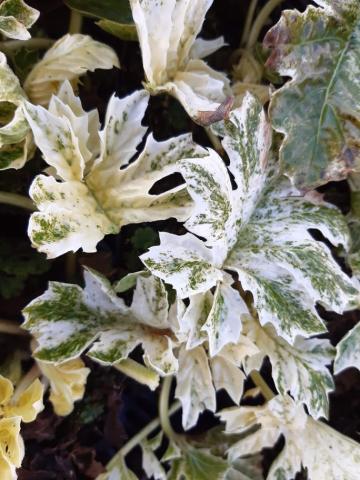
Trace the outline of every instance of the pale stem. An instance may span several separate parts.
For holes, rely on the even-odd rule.
[[[248,39],[247,44],[247,48],[249,49],[253,47],[258,39],[262,29],[266,23],[270,15],[275,8],[281,4],[285,0],[269,0],[264,6],[259,13],[255,21],[252,26]]]
[[[1,192],[0,190],[0,203],[14,206],[23,208],[27,210],[33,211],[37,210],[34,204],[30,198],[18,194],[7,192]]]
[[[74,34],[79,33],[81,32],[83,20],[83,16],[78,12],[74,10],[71,10],[71,13],[69,26],[68,30],[70,34]]]
[[[243,33],[241,39],[240,46],[242,46],[247,43],[246,42],[247,37],[248,38],[250,30],[253,20],[255,12],[258,2],[258,0],[251,0],[251,3],[248,9],[248,10],[244,27]]]
[[[14,403],[18,400],[20,396],[41,374],[40,368],[38,366],[36,362],[31,369],[25,374],[17,385],[15,389],[14,393],[12,397],[11,402]]]
[[[39,49],[47,49],[54,44],[54,40],[47,38],[33,38],[24,41],[22,40],[16,40],[0,41],[0,49],[3,53],[8,54],[20,48]]]
[[[17,324],[7,320],[1,319],[0,320],[0,333],[16,335],[27,336],[29,335],[29,333],[18,325]]]
[[[221,142],[217,136],[212,132],[210,127],[204,127],[204,129],[208,137],[216,152],[221,156],[224,154],[224,150],[222,146]]]
[[[114,468],[121,458],[125,458],[126,455],[149,435],[161,425],[160,418],[158,417],[153,420],[140,431],[125,444],[115,455],[109,462],[106,466],[107,471],[111,471],[113,467]],[[168,415],[170,416],[177,412],[181,407],[181,403],[177,400],[170,408],[168,411]]]
[[[272,391],[259,372],[255,370],[253,370],[250,374],[250,376],[254,384],[260,389],[261,393],[267,402],[271,400],[275,397],[275,393]]]
[[[162,429],[169,439],[176,441],[177,435],[172,428],[170,421],[169,412],[169,400],[170,392],[172,381],[172,376],[168,376],[164,378],[162,385],[159,402],[159,413],[161,425]]]

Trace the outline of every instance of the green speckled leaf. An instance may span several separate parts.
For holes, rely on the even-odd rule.
[[[188,234],[182,237],[161,233],[159,246],[150,248],[149,252],[140,258],[153,273],[172,285],[181,298],[208,292],[210,288],[224,284],[226,270],[237,272],[243,290],[251,292],[261,325],[272,324],[278,334],[292,344],[298,335],[306,337],[326,332],[326,328],[315,307],[318,302],[328,309],[340,313],[355,306],[358,293],[348,276],[344,274],[325,244],[315,241],[308,229],[317,229],[334,244],[349,248],[349,234],[345,219],[336,208],[325,203],[320,195],[310,191],[305,197],[292,186],[287,178],[280,175],[268,157],[271,140],[267,123],[260,103],[252,95],[247,94],[241,107],[231,112],[222,129],[224,148],[230,160],[229,167],[236,183],[236,190],[231,187],[230,178],[221,158],[212,150],[207,157],[182,161],[180,168],[195,204],[193,212],[186,225],[189,230],[205,239],[204,243]],[[191,325],[189,341],[193,346],[205,341],[201,331],[208,331],[211,356],[230,340],[225,333],[224,324],[216,332],[213,319],[205,320],[204,311],[198,300],[191,300],[186,318],[187,323]],[[230,326],[236,323],[228,318],[226,322],[236,341],[236,330]],[[238,307],[238,324],[246,312]]]
[[[26,40],[30,38],[31,36],[28,30],[36,21],[41,13],[37,10],[30,7],[22,0],[4,0],[0,5],[0,32],[7,37],[13,39]]]
[[[311,415],[316,418],[323,417],[327,418],[329,407],[328,393],[335,388],[331,373],[326,367],[333,362],[335,351],[328,340],[312,339],[304,339],[297,337],[293,345],[289,344],[276,334],[271,325],[263,327],[255,320],[251,319],[245,323],[243,333],[248,339],[252,340],[261,353],[251,356],[244,362],[245,370],[249,372],[254,369],[260,370],[264,357],[268,356],[272,365],[272,375],[277,389],[282,396],[290,392],[296,402],[306,404]]]
[[[301,405],[297,406],[289,396],[277,396],[264,406],[258,407],[237,407],[221,411],[221,417],[226,423],[226,432],[231,433],[242,433],[256,426],[262,426],[231,447],[229,451],[230,458],[234,459],[259,452],[264,448],[273,446],[282,434],[285,439],[285,446],[271,466],[266,480],[289,480],[295,477],[302,467],[306,468],[310,479],[323,480],[333,479],[340,480],[353,480],[357,478],[360,466],[360,447],[357,442],[339,433],[327,425],[306,415]]]
[[[337,352],[334,365],[334,372],[338,373],[343,370],[350,367],[354,367],[360,370],[360,322],[355,327],[346,334],[337,345]]]
[[[168,307],[166,291],[160,280],[154,278],[147,273],[138,277],[131,308],[126,306],[106,279],[95,272],[87,270],[85,274],[86,287],[82,289],[76,285],[51,282],[47,291],[41,296],[31,302],[23,311],[25,318],[24,328],[28,329],[37,339],[38,346],[35,352],[35,357],[46,362],[58,363],[77,357],[90,347],[87,355],[102,364],[114,364],[126,359],[136,346],[142,344],[145,362],[162,375],[174,373],[177,369],[177,361],[172,352],[172,342],[169,336],[169,325],[167,321]]]
[[[285,136],[280,152],[280,158],[285,171],[300,189],[310,189],[333,180],[344,178],[349,172],[360,169],[359,130],[360,112],[360,7],[358,0],[338,1],[320,1],[316,2],[326,8],[308,7],[304,13],[294,10],[286,10],[277,24],[267,34],[263,43],[273,50],[267,64],[280,74],[291,79],[279,90],[273,94],[270,107],[270,115],[273,127]]]
[[[32,142],[30,130],[21,108],[21,104],[27,98],[23,90],[18,79],[7,64],[6,56],[0,52],[0,170],[11,168],[19,169],[23,166],[30,155],[32,148]]]
[[[39,210],[31,216],[29,227],[29,235],[35,247],[44,252],[51,258],[81,248],[86,252],[95,252],[97,243],[107,234],[117,233],[123,225],[174,217],[185,220],[189,216],[190,200],[183,185],[157,195],[148,193],[155,183],[172,172],[177,161],[183,157],[201,154],[203,150],[192,142],[190,134],[159,143],[150,134],[143,151],[135,162],[129,163],[147,129],[140,124],[149,100],[146,91],[137,91],[121,100],[113,95],[108,106],[104,128],[100,133],[97,112],[84,112],[78,98],[74,96],[70,84],[65,81],[57,97],[53,97],[47,112],[43,107],[26,104],[25,114],[33,131],[36,143],[48,164],[56,169],[57,177],[40,175],[36,177],[30,189],[30,194]]]

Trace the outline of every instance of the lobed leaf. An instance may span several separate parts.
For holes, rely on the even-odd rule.
[[[285,85],[273,94],[270,107],[270,115],[273,127],[285,136],[280,151],[280,159],[285,172],[300,189],[314,188],[329,181],[343,179],[350,172],[359,170],[360,166],[359,142],[360,58],[360,8],[357,0],[349,0],[345,2],[322,0],[316,2],[324,8],[309,6],[303,14],[295,10],[284,10],[280,20],[267,34],[263,43],[273,50],[267,64],[283,76],[292,78]]]
[[[153,247],[141,259],[152,272],[174,287],[181,298],[208,291],[219,283],[224,282],[224,270],[237,272],[243,290],[251,291],[261,325],[270,323],[275,327],[277,334],[293,344],[297,336],[307,337],[325,332],[325,327],[315,308],[315,303],[319,302],[326,308],[339,312],[349,309],[356,302],[357,292],[350,279],[343,273],[325,245],[314,240],[309,233],[310,228],[317,228],[335,245],[342,244],[348,249],[349,237],[346,223],[339,211],[327,204],[316,194],[301,196],[268,160],[270,144],[269,128],[260,104],[254,97],[248,94],[244,100],[242,107],[231,112],[222,129],[224,137],[223,144],[230,160],[229,168],[238,186],[235,190],[231,189],[229,176],[220,157],[213,151],[206,157],[182,161],[180,169],[195,204],[192,216],[186,223],[188,229],[207,240],[205,244],[190,234],[180,237],[160,233],[161,246]],[[203,317],[205,310],[189,304],[193,314],[198,317],[189,322],[193,325],[204,325],[209,332],[212,320],[207,324]],[[245,309],[237,308],[238,326],[246,313]],[[224,298],[228,311],[232,311],[230,297]],[[210,341],[212,354],[216,352],[214,335]]]
[[[267,476],[267,480],[282,480],[294,478],[297,472],[303,467],[307,469],[309,478],[323,480],[331,478],[342,480],[355,479],[359,468],[360,456],[360,448],[358,443],[334,430],[329,426],[306,415],[301,406],[297,406],[289,396],[277,396],[264,406],[258,407],[238,407],[221,411],[221,417],[226,423],[226,432],[231,433],[237,433],[244,432],[250,428],[257,426],[258,428],[229,449],[229,456],[233,459],[258,452],[275,444],[280,435],[285,436],[285,446],[273,463]]]
[[[30,189],[30,194],[39,210],[30,217],[29,235],[35,247],[52,258],[71,250],[75,251],[82,247],[85,252],[94,252],[97,244],[106,234],[118,232],[124,224],[165,219],[173,216],[181,220],[187,218],[191,203],[183,184],[161,194],[149,194],[151,188],[157,181],[173,172],[175,163],[184,156],[201,155],[203,150],[192,142],[190,135],[183,135],[167,141],[158,142],[150,135],[147,139],[144,150],[134,162],[129,163],[142,139],[146,129],[140,124],[149,100],[146,91],[137,91],[121,100],[113,95],[108,106],[104,129],[100,133],[96,112],[84,112],[79,101],[74,95],[69,83],[64,83],[58,97],[53,97],[48,110],[26,103],[25,113],[34,134],[36,144],[40,148],[47,163],[56,169],[57,177],[40,175],[36,177]]]
[[[166,290],[159,280],[145,274],[138,279],[131,307],[127,307],[122,299],[117,296],[115,291],[105,278],[93,271],[85,270],[85,289],[75,285],[51,282],[47,291],[41,296],[31,302],[23,311],[25,318],[24,328],[30,330],[37,340],[38,346],[34,352],[36,358],[44,362],[57,364],[77,358],[87,349],[90,357],[102,364],[109,365],[116,364],[127,358],[134,348],[141,344],[144,350],[144,359],[154,370],[163,375],[174,373],[177,369],[177,361],[173,354],[169,325],[165,323],[168,307]]]
[[[81,34],[67,34],[61,38],[48,50],[44,56],[33,68],[27,77],[24,84],[24,88],[31,101],[36,104],[47,106],[53,94],[57,94],[62,83],[66,80],[73,82],[76,86],[79,77],[88,71],[93,71],[97,69],[109,69],[120,66],[118,58],[114,50],[108,46],[100,42],[93,40],[90,36]]]

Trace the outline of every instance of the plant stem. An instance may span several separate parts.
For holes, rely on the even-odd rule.
[[[243,33],[241,39],[240,46],[246,45],[246,41],[249,35],[250,30],[253,20],[255,12],[258,2],[258,0],[251,0],[251,3],[248,10],[244,27]]]
[[[33,211],[37,210],[34,204],[30,198],[18,194],[7,192],[1,192],[0,190],[0,203],[6,204],[14,206],[23,208],[27,210]]]
[[[210,127],[204,127],[204,129],[208,137],[216,152],[221,156],[224,154],[224,150],[222,146],[221,142],[217,136],[212,132]]]
[[[156,429],[160,427],[160,418],[158,417],[153,420],[140,431],[123,446],[108,463],[105,468],[109,471],[115,467],[120,458],[124,458],[127,454]],[[176,401],[171,407],[168,411],[168,415],[171,416],[181,408],[181,405],[179,401]]]
[[[170,392],[172,381],[172,376],[168,376],[164,378],[162,385],[159,402],[159,413],[161,425],[162,429],[169,439],[176,441],[177,435],[172,428],[170,421],[169,414],[169,400]]]
[[[53,45],[54,40],[47,38],[32,38],[26,41],[20,40],[12,40],[4,41],[0,42],[0,49],[3,53],[8,54],[20,48],[41,49],[47,49]]]
[[[264,398],[268,401],[272,400],[275,396],[274,392],[272,391],[259,372],[255,370],[253,370],[250,374],[250,376],[254,384],[260,389],[262,394]]]
[[[12,397],[11,402],[15,403],[19,398],[22,393],[32,384],[35,379],[39,377],[41,373],[40,369],[37,364],[36,362],[31,369],[24,375],[16,387],[14,393]]]
[[[10,334],[14,335],[29,336],[29,333],[18,325],[17,324],[7,320],[1,319],[0,320],[0,333]]]
[[[258,39],[262,29],[266,23],[270,15],[274,9],[285,0],[269,0],[264,6],[259,13],[255,21],[252,26],[248,39],[246,46],[249,49],[253,47]]]
[[[83,20],[83,16],[78,12],[74,10],[71,10],[71,13],[69,26],[68,30],[70,34],[74,34],[79,33],[81,32]]]

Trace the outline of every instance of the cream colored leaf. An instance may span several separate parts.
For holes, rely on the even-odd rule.
[[[44,387],[38,378],[35,381],[18,396],[14,395],[10,402],[3,407],[3,414],[7,417],[20,417],[24,423],[28,423],[34,421],[38,414],[38,413],[42,411],[44,407],[43,402]]]
[[[146,87],[151,94],[169,93],[179,100],[190,116],[196,121],[200,111],[216,110],[225,99],[226,93],[229,89],[229,82],[224,75],[211,69],[207,64],[200,59],[223,46],[223,39],[216,39],[212,41],[195,40],[201,29],[207,11],[212,4],[212,0],[196,0],[192,1],[184,0],[165,0],[161,2],[131,0],[130,3],[140,42],[145,73],[147,81]]]
[[[16,468],[20,468],[24,455],[24,444],[20,434],[21,417],[16,416],[14,417],[0,419],[0,471],[1,479],[8,480],[17,480]]]
[[[37,362],[42,372],[49,381],[51,390],[49,399],[53,406],[56,414],[61,416],[65,416],[69,414],[73,411],[75,402],[82,399],[85,391],[87,377],[90,373],[90,369],[86,368],[84,362],[79,358],[56,365],[40,361]]]
[[[77,83],[79,77],[88,71],[93,71],[97,69],[110,69],[114,67],[119,67],[119,62],[116,53],[108,46],[102,43],[93,40],[90,36],[81,34],[67,34],[58,40],[46,53],[40,62],[37,63],[31,71],[25,81],[24,88],[33,103],[47,106],[53,94],[57,94],[59,87],[63,81],[68,80]]]

